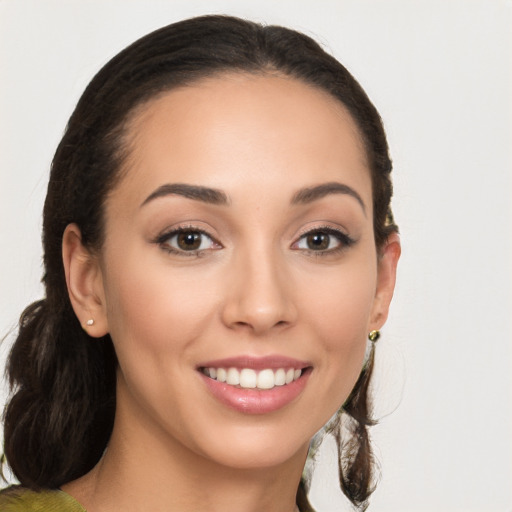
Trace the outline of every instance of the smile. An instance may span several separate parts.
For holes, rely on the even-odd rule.
[[[285,386],[290,384],[300,378],[302,374],[302,369],[290,368],[266,368],[258,371],[251,368],[241,368],[205,367],[201,369],[203,374],[218,382],[225,383],[231,386],[238,386],[245,389],[253,389],[268,390],[278,386]]]
[[[213,397],[225,406],[244,414],[264,414],[276,412],[292,403],[299,398],[305,388],[313,370],[312,362],[276,355],[262,357],[241,356],[202,362],[197,368],[198,372],[207,388]]]

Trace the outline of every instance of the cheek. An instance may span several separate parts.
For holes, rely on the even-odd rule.
[[[322,287],[318,281],[311,289],[316,291],[310,294],[304,309],[307,313],[310,328],[319,344],[318,353],[322,355],[322,367],[326,377],[327,392],[333,413],[347,399],[361,371],[367,344],[368,326],[374,298],[376,282],[376,266],[370,260],[367,265],[356,268],[352,267],[350,272],[340,272],[324,282]]]
[[[376,283],[376,264],[370,261],[365,265],[351,266],[326,276],[321,279],[311,278],[305,287],[310,291],[304,297],[304,311],[308,312],[311,321],[322,334],[324,339],[329,340],[329,344],[333,344],[333,349],[340,345],[334,340],[342,339],[355,342],[361,340],[361,336],[366,337],[371,312],[375,295]]]
[[[174,272],[167,266],[158,266],[141,258],[125,258],[116,261],[115,269],[107,273],[106,290],[109,328],[119,363],[118,398],[120,404],[143,421],[148,418],[157,418],[157,423],[167,424],[169,419],[164,412],[178,406],[182,391],[176,383],[189,373],[195,344],[205,330],[216,308],[214,302],[218,299],[210,287],[196,285],[196,276],[181,272]],[[147,415],[140,416],[140,410],[146,411]]]
[[[205,324],[214,313],[217,298],[212,287],[199,286],[197,278],[192,273],[171,271],[171,269],[135,259],[118,262],[115,270],[108,273],[108,279],[106,288],[108,319],[111,336],[117,349],[121,350],[127,346],[135,346],[137,355],[142,351],[151,352],[160,358],[164,355],[178,352],[183,353],[187,343],[197,338],[204,329]]]

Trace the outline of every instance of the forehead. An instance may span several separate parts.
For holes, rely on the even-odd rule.
[[[272,187],[310,186],[325,181],[349,181],[354,185],[369,190],[371,185],[364,147],[358,128],[343,104],[328,93],[294,79],[278,75],[258,74],[225,74],[167,92],[148,102],[133,116],[128,128],[129,150],[123,182],[132,183],[139,200],[145,192],[166,182],[195,183],[229,190],[267,184]]]

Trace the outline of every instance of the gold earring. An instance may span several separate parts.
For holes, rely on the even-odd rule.
[[[369,333],[368,338],[372,343],[376,343],[380,337],[380,331],[378,330],[373,330]]]

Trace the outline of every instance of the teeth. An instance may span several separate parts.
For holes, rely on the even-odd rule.
[[[257,382],[257,387],[260,389],[272,389],[275,384],[275,378],[273,370],[269,369],[266,369],[259,372]]]
[[[213,377],[211,373],[210,374],[210,369],[207,370],[209,371],[208,375],[213,378],[219,381],[220,382],[226,382],[227,374],[226,370],[223,368],[218,368],[216,371],[216,377]]]
[[[229,368],[227,372],[227,374],[226,383],[235,386],[240,384],[240,372],[235,368]]]
[[[247,368],[240,369],[234,368],[217,368],[209,367],[202,370],[204,374],[215,380],[243,388],[252,389],[263,389],[261,390],[271,389],[276,386],[282,386],[290,383],[298,379],[302,374],[302,370],[292,368],[286,369],[282,368],[276,369],[263,369],[258,372],[253,369]]]
[[[240,386],[243,388],[256,388],[257,384],[258,377],[255,371],[251,369],[243,369],[240,373]]]
[[[286,373],[284,369],[278,369],[275,373],[275,385],[277,386],[281,386],[286,384]]]

